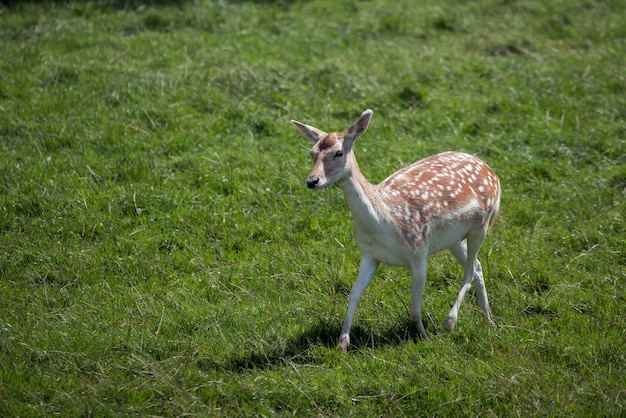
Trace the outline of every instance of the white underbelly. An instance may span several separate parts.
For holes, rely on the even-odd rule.
[[[449,248],[454,244],[464,239],[467,233],[471,230],[471,226],[455,230],[443,230],[439,229],[435,225],[435,230],[430,233],[426,244],[424,248],[414,247],[404,239],[400,237],[399,233],[365,232],[355,227],[355,236],[357,244],[362,254],[373,258],[386,265],[404,267],[410,269],[425,251],[428,255],[436,253]]]
[[[439,228],[436,223],[431,229],[428,239],[428,255],[433,254],[449,248],[454,244],[462,241],[474,226],[469,225],[455,229],[449,228],[450,229],[443,228]]]

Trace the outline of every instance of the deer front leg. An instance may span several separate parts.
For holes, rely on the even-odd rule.
[[[412,295],[412,299],[410,313],[412,321],[416,324],[420,338],[426,341],[430,341],[423,324],[422,317],[422,302],[425,285],[427,270],[427,254],[420,256],[415,266],[411,270],[412,281],[411,285]]]
[[[339,339],[339,346],[343,352],[347,352],[350,345],[350,340],[349,335],[356,307],[364,291],[371,281],[378,267],[379,263],[377,260],[367,257],[362,256],[360,264],[358,276],[351,290],[349,298],[349,303],[347,312]]]

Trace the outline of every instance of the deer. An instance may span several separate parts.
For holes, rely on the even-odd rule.
[[[485,163],[476,157],[462,152],[449,151],[425,158],[395,172],[377,185],[370,183],[361,172],[353,151],[354,142],[366,132],[374,112],[368,108],[346,131],[327,133],[315,127],[292,120],[303,136],[314,144],[310,151],[313,161],[313,168],[305,183],[309,189],[319,189],[335,184],[342,190],[354,222],[354,236],[361,255],[357,278],[350,291],[348,308],[339,339],[339,347],[344,353],[350,349],[350,332],[357,305],[381,263],[408,269],[411,276],[411,294],[410,319],[416,324],[420,340],[430,341],[422,320],[422,303],[427,273],[427,260],[429,255],[448,249],[463,268],[463,280],[461,288],[444,324],[444,329],[455,329],[457,322],[459,309],[466,293],[473,285],[481,310],[490,325],[494,325],[487,295],[481,264],[476,256],[498,212],[500,203],[500,182],[494,171]]]

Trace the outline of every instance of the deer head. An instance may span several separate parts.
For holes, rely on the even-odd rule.
[[[372,110],[367,109],[345,132],[327,133],[315,127],[293,120],[291,121],[307,139],[315,144],[310,151],[314,163],[314,167],[307,180],[307,187],[312,189],[324,187],[333,184],[350,175],[354,162],[354,156],[352,152],[352,147],[356,139],[365,133],[373,114]]]

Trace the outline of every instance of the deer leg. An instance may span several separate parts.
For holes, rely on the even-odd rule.
[[[479,302],[484,311],[483,301],[486,302],[486,293],[482,276],[482,269],[476,257],[485,235],[485,231],[481,229],[467,235],[466,239],[459,242],[451,247],[450,250],[454,256],[464,268],[464,275],[462,285],[456,300],[446,320],[445,329],[455,329],[457,321],[459,309],[466,293],[469,289],[478,269],[480,273],[480,279],[482,283],[482,287],[477,291]]]
[[[492,317],[487,295],[483,273],[481,264],[478,259],[476,259],[474,269],[474,275],[473,286],[480,306],[483,313],[488,321],[492,326],[494,323]]]
[[[427,253],[421,257],[415,267],[413,267],[411,272],[412,278],[411,288],[412,292],[412,301],[410,311],[412,321],[416,324],[420,338],[426,341],[430,341],[423,324],[422,317],[422,303],[427,271]]]
[[[476,258],[474,265],[474,272],[472,282],[481,309],[487,320],[493,325],[493,322],[487,295],[484,279],[481,262]],[[465,241],[461,241],[454,246],[450,248],[450,250],[459,263],[464,267],[467,259],[467,247]]]
[[[347,352],[350,345],[350,340],[349,335],[356,307],[363,293],[371,281],[378,267],[379,263],[377,260],[366,257],[362,257],[361,259],[358,276],[351,290],[349,298],[349,303],[347,312],[339,339],[339,346],[343,352]]]

